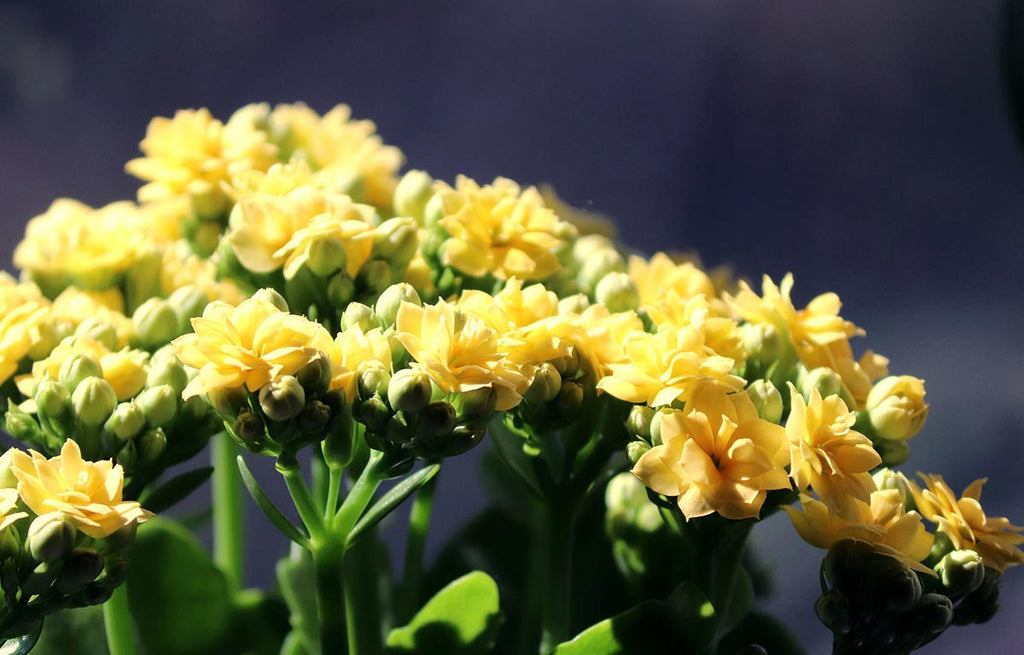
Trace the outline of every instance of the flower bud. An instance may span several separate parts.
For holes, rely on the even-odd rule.
[[[286,375],[281,377],[260,389],[259,394],[259,400],[260,406],[266,416],[273,421],[286,421],[299,415],[305,406],[306,398],[305,390],[295,377]]]
[[[659,410],[654,412],[650,425],[650,442],[652,446],[657,446],[662,445],[662,420],[665,415],[667,415],[667,411],[663,410]]]
[[[61,364],[58,375],[58,379],[68,391],[72,391],[84,380],[88,378],[102,378],[103,374],[99,363],[94,359],[82,353],[74,353]]]
[[[650,443],[640,440],[636,440],[628,443],[626,447],[626,454],[630,464],[635,466],[639,460],[651,447]]]
[[[138,459],[138,448],[135,440],[126,442],[117,453],[115,457],[115,462],[127,471],[132,471]]]
[[[57,581],[57,590],[64,594],[70,594],[80,589],[97,578],[104,570],[104,560],[96,550],[88,548],[79,548],[71,552],[67,557],[61,569],[60,576]]]
[[[22,540],[17,529],[12,526],[9,526],[0,532],[0,560],[5,560],[11,558],[16,558],[20,556],[22,551]],[[5,591],[8,587],[5,581],[0,581],[0,585]]]
[[[202,288],[192,285],[187,285],[174,291],[167,297],[166,302],[174,312],[178,320],[177,332],[183,334],[190,331],[190,319],[201,316],[206,306],[210,301],[209,295]]]
[[[169,385],[164,384],[144,390],[134,401],[146,417],[148,424],[152,427],[165,427],[175,418],[178,408],[178,393]]]
[[[134,341],[144,349],[151,350],[168,343],[179,335],[179,324],[178,317],[166,300],[159,298],[150,298],[137,308],[132,316]]]
[[[268,302],[282,312],[289,312],[289,305],[283,296],[278,292],[272,288],[267,287],[257,291],[252,295],[252,299],[264,302]]]
[[[89,339],[100,343],[111,351],[119,350],[118,336],[116,327],[100,318],[92,316],[82,321],[75,329],[74,336]]]
[[[950,597],[957,598],[965,596],[980,587],[985,577],[985,569],[982,558],[976,551],[965,549],[952,551],[943,557],[935,567],[935,570],[939,575],[943,585],[949,593]]]
[[[453,399],[454,405],[461,420],[469,422],[487,419],[495,410],[497,402],[497,393],[493,385],[457,394]]]
[[[623,312],[637,309],[640,301],[638,289],[630,277],[624,272],[614,272],[606,275],[600,280],[596,286],[594,293],[596,301],[603,304],[613,313]]]
[[[429,403],[423,410],[421,420],[421,425],[432,435],[439,436],[448,434],[452,432],[456,426],[457,416],[455,408],[448,402],[442,400]]]
[[[433,187],[434,180],[425,172],[418,170],[409,170],[401,179],[396,186],[393,197],[393,205],[396,215],[410,217],[422,224],[424,219],[424,211],[429,200],[434,196]]]
[[[359,278],[363,287],[374,293],[379,293],[391,284],[393,271],[391,266],[387,261],[379,259],[372,259],[364,264],[359,274]]]
[[[602,251],[610,250],[615,251],[613,242],[606,236],[598,234],[590,234],[578,237],[573,243],[571,252],[572,258],[579,262],[586,262],[594,255]]]
[[[382,292],[375,305],[375,312],[384,328],[394,325],[398,311],[404,301],[419,306],[423,303],[415,289],[410,284],[402,282],[390,286]]]
[[[590,300],[585,294],[577,293],[561,299],[558,304],[558,311],[559,315],[580,314],[586,310],[590,305]]]
[[[262,446],[265,436],[265,432],[263,424],[257,415],[252,412],[246,410],[239,413],[232,426],[232,431],[237,438],[250,449],[259,450]]]
[[[783,400],[780,392],[769,380],[757,379],[752,382],[747,389],[748,398],[752,401],[760,417],[764,420],[777,424],[781,421],[783,410]]]
[[[35,518],[28,529],[27,540],[29,551],[34,559],[41,562],[56,562],[67,556],[74,547],[77,536],[74,524],[61,512],[55,511],[43,514]]]
[[[399,266],[404,266],[413,258],[419,245],[417,222],[411,218],[400,217],[387,220],[374,230],[374,239],[373,252],[374,256],[387,260]]]
[[[741,328],[742,332],[743,350],[747,352],[750,359],[755,359],[765,364],[779,360],[791,346],[788,342],[788,335],[782,330],[771,324],[747,324]]]
[[[873,447],[882,459],[882,464],[888,467],[897,466],[905,462],[909,456],[910,449],[908,443],[903,440],[878,439],[873,442]]]
[[[1001,574],[994,569],[983,567],[983,581],[976,589],[968,594],[957,604],[954,615],[955,622],[959,625],[966,625],[974,623],[984,623],[993,617],[999,608],[999,585]]]
[[[567,418],[573,418],[577,416],[584,401],[585,393],[583,385],[576,381],[572,380],[563,382],[554,403],[555,409],[558,415]]]
[[[356,286],[354,281],[347,275],[345,271],[340,271],[330,278],[327,288],[327,294],[329,302],[335,307],[343,307],[349,304],[355,296],[356,292]]]
[[[878,470],[872,475],[875,485],[878,490],[883,490],[894,489],[900,492],[905,511],[911,511],[915,508],[913,499],[907,479],[903,475],[896,471],[887,467],[883,467]]]
[[[118,403],[116,393],[109,383],[101,378],[93,377],[84,380],[76,387],[72,395],[72,404],[75,413],[80,421],[87,426],[100,426],[110,417]]]
[[[451,439],[441,456],[450,457],[462,454],[470,450],[481,442],[486,432],[486,428],[482,426],[459,425],[451,433]]]
[[[144,429],[147,420],[141,409],[134,402],[122,402],[115,409],[104,425],[104,430],[113,435],[122,443],[132,439]]]
[[[876,559],[875,568],[880,569],[877,573],[876,588],[875,593],[886,609],[898,613],[902,613],[908,611],[917,605],[922,596],[922,588],[920,580],[915,572],[896,560],[888,557]]]
[[[245,405],[247,394],[246,390],[244,386],[239,387],[220,389],[210,391],[205,394],[207,403],[219,414],[225,416],[233,417],[237,415]]]
[[[551,362],[544,362],[536,370],[533,380],[523,397],[529,402],[538,403],[546,403],[554,399],[558,394],[562,385],[562,376]]]
[[[324,402],[317,400],[312,400],[306,404],[302,411],[298,416],[296,421],[300,430],[309,435],[322,435],[332,416],[331,410]]]
[[[348,330],[357,325],[364,334],[375,328],[381,327],[381,322],[373,309],[366,305],[358,302],[352,302],[347,306],[342,315],[341,322],[342,330]]]
[[[375,396],[362,401],[356,408],[356,418],[365,425],[367,426],[368,430],[377,431],[383,429],[391,415],[391,411],[381,398]]]
[[[444,216],[443,202],[440,195],[436,194],[429,198],[424,208],[423,223],[425,227],[430,228],[435,227]],[[428,249],[424,252],[437,252],[437,246]],[[428,235],[438,236],[436,231],[430,231]]]
[[[314,275],[325,278],[344,268],[347,262],[347,256],[343,242],[338,238],[316,238],[310,245],[306,265]]]
[[[318,352],[307,364],[296,373],[295,377],[306,392],[307,396],[321,396],[327,393],[332,378],[333,368],[332,363],[324,352]]]
[[[152,388],[164,385],[170,386],[176,395],[180,395],[190,380],[183,364],[178,360],[164,359],[163,361],[151,366],[146,378],[145,387]]]
[[[147,431],[138,437],[131,443],[137,445],[138,455],[139,461],[144,465],[151,465],[157,461],[162,456],[166,449],[167,443],[167,438],[163,429],[158,427]]]
[[[651,432],[652,424],[655,414],[655,410],[645,405],[634,405],[631,409],[626,421],[627,432],[631,435],[644,441],[649,441],[651,437]]]
[[[588,292],[593,292],[601,280],[610,273],[625,272],[625,261],[620,253],[612,248],[598,250],[588,256],[577,275],[577,280],[581,288]]]
[[[360,398],[366,399],[376,395],[383,397],[387,392],[388,387],[391,377],[389,373],[381,366],[370,366],[359,372],[357,385]]]
[[[429,403],[432,393],[432,389],[429,376],[424,372],[414,369],[402,369],[393,375],[388,385],[387,393],[389,405],[395,410],[412,413],[422,410]]]
[[[840,593],[834,591],[823,594],[815,601],[815,612],[821,622],[835,634],[848,634],[852,627],[852,614],[849,601]]]
[[[32,344],[27,354],[32,361],[38,361],[46,358],[57,345],[65,338],[73,334],[73,326],[65,321],[56,321],[48,320],[40,323],[36,326]]]
[[[827,367],[820,367],[810,370],[803,374],[798,380],[801,393],[808,402],[813,390],[817,390],[823,399],[835,395],[839,396],[845,399],[843,383],[838,373]]]
[[[38,443],[43,440],[43,436],[41,432],[38,424],[32,417],[25,413],[20,411],[12,411],[8,410],[5,419],[5,431],[14,438],[20,441],[30,443]],[[1,483],[0,488],[4,488]]]
[[[910,438],[919,432],[927,417],[928,404],[924,402],[925,389],[923,380],[915,377],[903,375],[886,377],[876,383],[867,396],[866,407],[871,423],[877,435],[885,439],[901,440]]]
[[[909,615],[908,619],[905,623],[905,630],[911,635],[915,636],[922,642],[930,637],[943,631],[949,626],[953,619],[954,614],[951,600],[946,596],[935,593],[929,593],[922,596],[919,604]]]

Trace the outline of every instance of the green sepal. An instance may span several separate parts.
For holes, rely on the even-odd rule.
[[[188,496],[206,481],[211,475],[214,467],[203,467],[176,476],[154,488],[146,490],[141,496],[139,502],[145,508],[155,513],[160,513],[176,504]]]
[[[243,457],[239,455],[237,459],[239,469],[244,484],[250,496],[264,514],[278,530],[292,541],[305,549],[309,549],[309,536],[300,528],[294,525],[274,504],[262,489],[258,482],[252,474],[245,462]]]
[[[473,571],[452,582],[429,600],[407,625],[390,631],[386,641],[386,653],[390,655],[443,653],[453,655],[466,655],[489,652],[495,641],[503,620],[499,604],[498,587],[494,580],[483,571]]]
[[[346,543],[350,545],[356,542],[364,533],[382,520],[407,498],[438,473],[441,464],[430,464],[411,474],[393,487],[371,506],[367,510],[357,522],[346,539]]]

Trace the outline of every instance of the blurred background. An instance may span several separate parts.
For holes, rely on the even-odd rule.
[[[1024,224],[1024,170],[999,78],[999,2],[872,1],[757,3],[664,0],[564,2],[391,0],[373,3],[200,2],[140,3],[106,1],[41,3],[0,1],[0,221],[0,259],[6,268],[26,222],[62,195],[98,205],[133,196],[140,183],[123,173],[151,117],[205,105],[222,120],[247,102],[305,102],[321,113],[343,101],[406,154],[408,165],[449,181],[460,172],[485,182],[500,174],[527,184],[550,182],[567,202],[615,217],[627,242],[640,251],[695,248],[708,266],[728,263],[749,278],[794,272],[798,306],[822,291],[835,290],[845,302],[843,314],[868,331],[858,345],[890,356],[892,371],[925,377],[932,413],[903,470],[941,472],[957,491],[979,476],[991,477],[983,498],[987,512],[1024,521],[1024,345],[1021,340]],[[783,515],[766,522],[754,535],[766,560],[776,568],[778,592],[771,605],[815,653],[825,651],[830,636],[813,615],[821,552],[802,544]],[[985,626],[954,629],[922,653],[962,652],[983,642],[988,653],[1019,649],[1018,617],[1024,604],[1024,573],[1011,569],[1002,590],[1006,610]],[[473,454],[449,463],[441,480],[430,553],[484,502]],[[252,524],[266,531],[255,543],[249,578],[265,585],[284,546],[265,520],[253,513]]]

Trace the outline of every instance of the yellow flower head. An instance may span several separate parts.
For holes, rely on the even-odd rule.
[[[598,381],[598,388],[628,402],[659,407],[678,401],[686,401],[702,381],[708,380],[720,385],[727,391],[738,391],[746,385],[744,379],[732,374],[735,362],[730,358],[708,353],[701,330],[689,326],[682,329],[664,330],[653,335],[645,332],[632,332],[625,340],[626,362],[609,364],[612,373]]]
[[[347,196],[311,187],[301,187],[281,196],[258,193],[240,198],[232,211],[226,240],[230,243],[241,264],[250,270],[259,273],[271,272],[284,267],[286,277],[291,278],[308,259],[311,247],[318,241],[335,239],[340,242],[346,255],[346,271],[353,277],[370,257],[373,245],[373,219],[375,211],[372,207],[355,203]]]
[[[20,361],[29,354],[33,345],[38,339],[34,337],[49,311],[48,303],[42,298],[36,299],[32,297],[34,285],[17,285],[8,277],[0,279],[0,303],[4,303],[0,309],[0,382],[4,382],[16,372]]]
[[[118,349],[128,345],[133,327],[131,319],[124,314],[124,299],[120,291],[116,288],[103,291],[85,291],[70,286],[55,298],[46,321],[62,326],[58,331],[65,329],[71,331],[88,321],[112,326],[116,332]]]
[[[980,478],[967,487],[959,499],[940,476],[920,474],[925,486],[924,490],[911,481],[909,485],[919,511],[929,520],[937,524],[937,529],[948,537],[956,549],[970,549],[976,551],[982,558],[986,566],[1002,572],[1008,567],[1024,563],[1024,554],[1018,545],[1024,543],[1024,527],[1012,525],[1006,517],[987,517],[980,503],[981,489],[986,480]]]
[[[850,508],[854,500],[867,502],[875,486],[869,471],[881,463],[881,459],[866,436],[852,429],[857,417],[836,394],[823,399],[816,389],[812,391],[809,403],[805,403],[800,393],[790,383],[791,410],[785,428],[789,443],[791,467],[789,472],[798,490],[812,488],[827,505],[839,511]]]
[[[116,285],[119,277],[144,254],[150,250],[154,242],[149,220],[132,202],[116,202],[96,210],[72,199],[57,199],[46,212],[28,221],[24,240],[14,250],[14,264],[27,271],[51,298],[70,284],[89,290],[104,290]]]
[[[441,299],[437,304],[420,307],[403,301],[396,318],[395,335],[413,359],[410,367],[425,372],[445,393],[462,393],[484,388],[493,388],[497,395],[497,410],[502,411],[516,407],[531,380],[508,359],[500,347],[498,334],[477,317],[458,310]]]
[[[705,346],[712,353],[733,359],[739,365],[748,357],[743,347],[743,339],[737,323],[731,317],[715,315],[706,297],[700,294],[686,298],[671,288],[662,293],[655,302],[646,306],[648,313],[659,331],[665,329],[678,329],[691,326],[702,331],[704,335]]]
[[[378,368],[390,373],[392,369],[392,354],[389,340],[382,332],[380,328],[374,328],[364,334],[359,326],[354,326],[336,335],[335,346],[327,353],[333,364],[334,373],[331,385],[331,389],[340,389],[344,391],[348,402],[352,402],[357,397],[357,386],[360,372],[372,368]]]
[[[576,317],[585,330],[589,339],[587,358],[592,360],[594,369],[599,378],[612,374],[611,364],[623,364],[629,361],[625,345],[632,334],[644,332],[643,323],[637,314],[631,311],[612,313],[603,304],[595,304],[588,307]]]
[[[161,289],[165,295],[187,286],[194,286],[205,292],[210,300],[220,300],[236,306],[246,297],[231,279],[218,280],[216,266],[212,260],[202,258],[193,253],[187,242],[183,240],[173,243],[164,249],[161,263],[160,278]]]
[[[866,399],[866,407],[873,425],[879,436],[888,439],[907,439],[917,434],[923,426],[928,414],[928,405],[924,400],[925,392],[924,381],[918,378],[904,375],[886,377],[873,386]]]
[[[18,481],[18,492],[25,504],[38,516],[53,512],[60,512],[82,532],[90,537],[102,539],[131,524],[143,522],[153,515],[134,501],[122,501],[124,475],[122,467],[109,460],[93,462],[83,460],[78,445],[71,439],[64,443],[59,456],[49,459],[34,451],[13,453],[12,470]]]
[[[144,387],[149,369],[149,354],[144,351],[130,349],[126,347],[113,352],[103,344],[87,337],[71,336],[62,340],[46,358],[33,363],[31,374],[19,376],[16,380],[19,390],[25,395],[31,397],[39,381],[45,378],[57,380],[62,364],[73,355],[87,355],[99,364],[103,378],[112,386],[119,401],[127,400],[138,394]]]
[[[656,304],[668,292],[673,292],[684,301],[700,294],[710,299],[715,297],[715,287],[711,279],[691,262],[676,263],[665,252],[658,252],[648,260],[638,256],[630,256],[628,264],[628,273],[639,291],[641,306]]]
[[[306,105],[298,103],[278,105],[266,115],[266,122],[272,138],[281,148],[282,159],[295,159],[302,160],[324,177],[346,178],[361,186],[360,198],[377,207],[389,207],[398,179],[398,172],[404,160],[401,150],[384,144],[371,120],[351,120],[351,109],[346,105],[338,105],[321,117]]]
[[[19,520],[30,516],[25,512],[13,512],[17,507],[20,498],[16,489],[12,488],[2,488],[0,491],[0,531],[2,531]]]
[[[640,457],[632,472],[647,486],[657,493],[678,497],[677,504],[687,520],[717,512],[725,518],[738,520],[758,517],[768,490],[790,488],[789,477],[781,464],[786,461],[784,428],[760,418],[753,404],[745,393],[729,395],[717,385],[704,383],[693,392],[684,412],[672,410],[660,414],[662,444],[653,447]]]
[[[523,280],[541,280],[561,267],[556,251],[564,244],[566,236],[574,233],[572,226],[562,221],[544,203],[534,186],[522,191],[517,183],[505,178],[497,178],[492,185],[480,186],[469,178],[459,175],[454,189],[442,182],[435,183],[436,192],[441,200],[443,217],[439,223],[451,237],[444,242],[441,252],[443,263],[471,276],[480,277],[490,274],[499,279],[517,277]]]
[[[827,549],[835,542],[846,539],[853,539],[870,545],[875,551],[898,560],[913,569],[932,576],[936,575],[934,571],[920,562],[928,556],[934,540],[934,536],[927,532],[921,522],[921,517],[916,511],[906,512],[900,490],[894,489],[872,491],[868,502],[855,498],[846,512],[838,513],[827,505],[805,494],[801,494],[802,510],[787,506],[783,508],[789,515],[797,531],[804,540],[817,547]]]
[[[139,145],[145,157],[130,160],[125,167],[127,172],[148,182],[138,193],[139,200],[144,202],[160,200],[184,195],[196,198],[223,196],[222,185],[243,171],[253,169],[267,170],[275,161],[276,148],[268,142],[265,132],[258,129],[240,113],[240,118],[233,117],[226,125],[213,117],[206,108],[196,110],[178,110],[173,118],[157,117],[150,122],[145,138]]]
[[[185,364],[200,371],[182,393],[184,399],[216,390],[244,387],[255,392],[282,375],[293,375],[323,352],[328,353],[335,347],[330,335],[323,326],[300,316],[281,311],[269,301],[250,297],[236,307],[220,302],[209,303],[201,318],[191,318],[194,333],[184,335],[172,341],[177,357]]]

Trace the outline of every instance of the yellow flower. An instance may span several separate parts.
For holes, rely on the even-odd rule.
[[[1006,517],[987,517],[980,503],[981,488],[986,479],[977,480],[967,487],[959,499],[939,475],[920,475],[926,486],[922,489],[912,481],[909,485],[919,511],[929,520],[937,524],[937,529],[948,537],[956,549],[970,549],[976,551],[982,558],[986,566],[1002,572],[1010,566],[1024,563],[1024,554],[1018,546],[1024,542],[1024,535],[1018,534],[1024,527],[1012,525]]]
[[[875,490],[870,494],[869,503],[855,498],[845,513],[837,513],[827,505],[805,494],[801,494],[802,511],[791,507],[784,507],[797,531],[804,540],[817,547],[827,549],[835,542],[846,539],[853,539],[868,544],[877,552],[894,558],[915,570],[934,576],[936,572],[921,563],[928,555],[934,540],[934,536],[927,532],[921,522],[921,516],[915,511],[906,512],[900,490],[894,489]]]
[[[652,335],[645,332],[632,332],[625,340],[626,362],[609,364],[612,373],[598,381],[598,388],[628,402],[659,407],[678,401],[686,401],[702,381],[711,380],[728,391],[737,391],[745,386],[743,378],[732,374],[735,363],[732,359],[708,353],[701,330],[688,326],[681,329],[667,329]]]
[[[759,418],[757,411],[745,393],[729,395],[717,385],[705,383],[698,386],[687,403],[685,412],[670,410],[660,415],[662,444],[655,446],[640,457],[632,471],[643,483],[657,493],[678,497],[677,504],[687,520],[717,512],[725,518],[738,520],[758,517],[768,490],[790,488],[789,477],[781,464],[786,460],[785,433],[782,427]]]
[[[161,289],[166,296],[177,290],[187,286],[194,286],[205,292],[210,300],[220,300],[236,306],[246,297],[231,279],[217,280],[216,264],[212,260],[202,258],[193,253],[187,242],[183,240],[170,245],[164,249],[160,271]]]
[[[630,256],[628,264],[628,273],[639,291],[641,306],[656,304],[666,292],[673,292],[684,301],[700,294],[710,299],[715,297],[715,288],[711,278],[692,263],[686,262],[678,264],[663,252],[658,252],[648,260],[637,256]]]
[[[334,374],[330,388],[344,390],[347,402],[352,402],[357,396],[357,386],[360,373],[370,368],[378,368],[390,373],[392,369],[392,354],[389,340],[382,332],[380,328],[374,328],[364,334],[359,326],[354,326],[336,335],[335,347],[326,353],[333,363]]]
[[[250,298],[235,307],[222,302],[208,304],[201,318],[191,318],[194,333],[183,335],[172,342],[178,358],[185,364],[200,371],[181,394],[184,399],[216,390],[244,387],[255,392],[282,375],[293,375],[310,362],[321,352],[331,352],[334,342],[324,327],[303,317],[283,312],[268,301]]]
[[[646,306],[647,312],[659,330],[666,329],[678,329],[693,325],[704,333],[705,346],[712,353],[733,359],[739,365],[748,357],[743,347],[743,339],[738,325],[731,317],[715,315],[706,297],[700,294],[686,298],[673,289],[667,289],[652,303]]]
[[[490,274],[499,279],[507,279],[514,276],[524,280],[540,280],[561,268],[556,252],[565,242],[565,236],[574,234],[574,229],[545,207],[538,191],[532,187],[522,191],[517,183],[505,178],[497,178],[492,185],[479,186],[476,182],[464,176],[458,176],[455,189],[442,182],[436,183],[436,192],[441,200],[443,217],[439,222],[451,237],[444,242],[441,252],[443,263],[474,277],[480,277]]]
[[[643,323],[634,311],[612,313],[604,305],[595,304],[588,307],[578,315],[578,320],[585,330],[589,339],[589,350],[595,372],[600,377],[612,374],[611,364],[628,363],[628,357],[625,345],[630,335],[643,332]]]
[[[879,436],[888,439],[907,439],[918,433],[923,426],[928,412],[928,405],[924,400],[925,392],[924,381],[918,378],[904,375],[887,377],[875,384],[866,398],[866,407],[872,424]]]
[[[131,319],[124,314],[124,299],[120,291],[115,288],[102,291],[85,291],[69,286],[54,299],[47,321],[68,327],[72,330],[88,320],[111,326],[115,329],[117,336],[117,347],[122,348],[128,345],[133,327]]]
[[[16,489],[12,488],[4,488],[0,490],[0,531],[2,531],[19,520],[30,516],[25,512],[11,512],[17,508],[17,506],[20,498]]]
[[[20,362],[29,352],[32,346],[31,330],[38,325],[45,316],[47,307],[39,303],[27,303],[9,310],[0,317],[0,382],[7,381],[17,370]]]
[[[118,202],[96,209],[71,199],[57,199],[46,212],[30,220],[27,226],[25,238],[15,249],[14,262],[16,266],[27,271],[49,297],[53,297],[70,284],[91,290],[104,290],[116,285],[119,277],[144,254],[150,250],[154,242],[149,227],[149,221],[132,202]]]
[[[58,380],[61,365],[73,355],[81,354],[90,357],[99,364],[104,379],[112,386],[119,401],[126,400],[138,394],[144,387],[149,369],[149,354],[143,351],[126,348],[113,352],[103,344],[87,337],[71,336],[62,340],[46,358],[33,363],[31,373],[16,378],[17,386],[24,395],[31,397],[39,381],[44,378]]]
[[[384,144],[371,120],[351,120],[351,109],[346,105],[338,105],[321,117],[303,103],[278,105],[266,115],[267,126],[276,143],[280,145],[283,159],[302,159],[324,177],[334,176],[340,180],[349,179],[363,187],[359,196],[367,202],[381,208],[389,208],[398,179],[397,174],[404,160],[401,150]]]
[[[396,318],[396,336],[414,360],[409,367],[425,372],[445,393],[462,393],[484,388],[493,388],[497,395],[497,411],[503,411],[519,405],[522,393],[529,387],[530,380],[518,367],[509,361],[500,349],[498,334],[477,317],[457,310],[441,299],[437,304],[420,307],[403,301]]]
[[[60,455],[48,460],[36,451],[29,451],[31,455],[18,451],[13,452],[12,470],[18,481],[18,492],[25,504],[38,516],[58,511],[71,521],[80,531],[93,538],[102,539],[131,524],[143,522],[153,515],[134,501],[122,501],[124,475],[122,467],[109,460],[93,462],[83,460],[78,445],[71,439],[64,443]]]
[[[346,270],[353,277],[370,257],[373,245],[373,218],[376,211],[370,206],[353,203],[350,197],[311,187],[301,187],[281,196],[259,193],[240,198],[232,211],[226,238],[242,265],[253,272],[266,273],[284,267],[286,277],[291,278],[308,258],[311,246],[319,240],[336,239],[340,241],[347,257]]]
[[[788,437],[791,463],[790,474],[798,490],[813,489],[826,504],[838,511],[850,508],[854,500],[867,502],[875,486],[869,471],[881,463],[881,459],[866,436],[852,429],[857,417],[836,394],[823,399],[816,389],[812,391],[810,401],[806,405],[800,393],[790,383],[791,410],[785,428]]]
[[[206,108],[196,110],[178,110],[173,119],[158,117],[150,121],[145,138],[139,145],[145,157],[130,160],[125,167],[127,172],[148,182],[138,193],[139,201],[150,202],[185,195],[213,203],[211,209],[217,209],[217,198],[224,196],[220,186],[229,181],[232,176],[249,169],[268,169],[275,160],[276,150],[263,131],[256,129],[249,120],[231,118],[226,125],[213,117]]]

